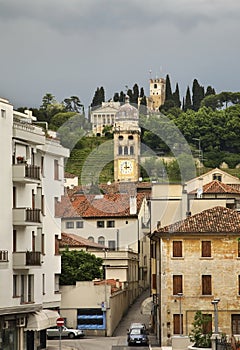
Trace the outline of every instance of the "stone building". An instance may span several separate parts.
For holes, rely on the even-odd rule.
[[[151,262],[152,280],[151,285],[154,305],[153,322],[160,345],[170,345],[172,335],[179,335],[181,329],[184,336],[189,334],[196,311],[200,310],[205,314],[210,314],[212,321],[209,326],[214,332],[214,308],[211,301],[219,298],[218,309],[218,316],[219,332],[229,335],[240,335],[240,245],[239,241],[240,233],[240,215],[238,211],[219,206],[202,211],[179,222],[160,228],[151,234]]]

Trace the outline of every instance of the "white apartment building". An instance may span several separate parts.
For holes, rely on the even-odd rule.
[[[22,113],[14,111],[8,100],[0,98],[0,148],[2,152],[1,165],[0,210],[1,214],[0,227],[0,279],[2,288],[0,290],[0,349],[26,350],[46,348],[46,328],[56,324],[56,318],[60,316],[57,311],[60,307],[59,278],[61,270],[61,262],[58,250],[58,243],[61,236],[61,219],[55,217],[55,205],[64,192],[64,159],[69,156],[69,151],[61,146],[60,142],[53,132],[49,138],[48,131],[39,126],[29,110]]]

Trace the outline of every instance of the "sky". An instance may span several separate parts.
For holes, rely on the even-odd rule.
[[[0,0],[0,54],[1,72],[0,97],[8,99],[15,109],[21,106],[40,108],[43,96],[47,93],[53,94],[58,102],[73,95],[78,96],[86,109],[91,102],[97,88],[103,86],[106,100],[111,99],[115,92],[126,91],[126,87],[132,88],[135,83],[144,88],[145,95],[149,96],[149,79],[169,75],[173,91],[178,82],[181,97],[185,96],[187,87],[191,87],[195,77],[201,85],[214,87],[217,93],[224,91],[240,91],[239,83],[240,57],[239,35],[240,29],[240,0],[162,0],[34,0]]]

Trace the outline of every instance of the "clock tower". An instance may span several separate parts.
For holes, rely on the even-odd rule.
[[[117,182],[137,182],[139,179],[139,167],[140,145],[140,139],[139,116],[138,109],[131,105],[130,105],[128,95],[125,99],[125,104],[121,106],[116,114],[115,119],[114,142],[114,180]]]

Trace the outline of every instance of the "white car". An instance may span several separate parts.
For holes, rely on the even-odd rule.
[[[84,334],[83,330],[74,329],[63,326],[64,327],[59,327],[51,328],[47,329],[47,335],[48,339],[60,336],[60,332],[61,332],[61,337],[73,339],[73,338],[77,338],[84,337],[85,334]]]

